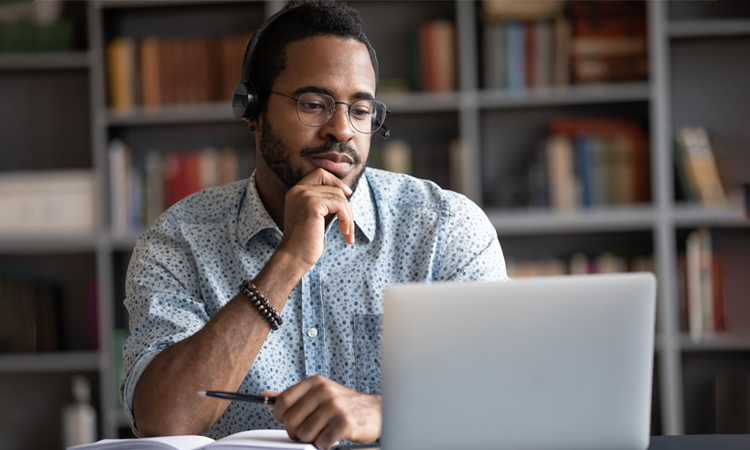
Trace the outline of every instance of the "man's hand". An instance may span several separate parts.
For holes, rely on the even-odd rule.
[[[284,425],[291,439],[313,443],[318,449],[328,449],[337,441],[344,439],[359,443],[368,443],[380,438],[382,426],[381,399],[379,395],[362,394],[351,390],[317,374],[287,389],[277,396],[273,407],[275,420]],[[264,395],[272,394],[267,391]]]
[[[296,257],[304,267],[301,267],[305,272],[316,263],[322,254],[324,247],[324,235],[327,221],[335,215],[339,218],[339,229],[349,244],[354,244],[354,233],[355,229],[351,207],[345,196],[353,194],[349,186],[326,170],[319,168],[306,176],[296,185],[287,192],[285,201],[284,222],[284,236],[278,250],[287,252]]]

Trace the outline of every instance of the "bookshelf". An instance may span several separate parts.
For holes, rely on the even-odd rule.
[[[357,1],[352,5],[361,12],[367,34],[378,53],[382,78],[409,78],[411,61],[404,38],[417,22],[444,18],[456,23],[458,54],[458,85],[455,91],[435,93],[384,93],[378,96],[393,112],[387,120],[393,135],[423,146],[460,137],[466,148],[460,190],[484,208],[498,232],[506,257],[518,259],[554,256],[566,259],[579,250],[591,256],[607,250],[630,256],[652,254],[659,280],[657,337],[655,349],[653,433],[666,434],[710,432],[711,418],[696,400],[704,397],[711,375],[727,367],[744,367],[750,359],[750,339],[740,336],[717,336],[694,342],[682,331],[679,316],[678,255],[685,247],[685,235],[696,227],[711,227],[728,242],[744,242],[750,235],[750,224],[738,209],[705,209],[675,196],[672,153],[673,129],[694,123],[718,130],[715,137],[736,169],[731,176],[741,179],[744,150],[750,138],[741,120],[750,114],[744,82],[750,75],[746,54],[750,47],[750,16],[742,5],[704,7],[675,2],[652,1],[647,4],[650,74],[648,81],[592,84],[530,89],[520,93],[485,89],[480,76],[482,69],[480,1],[459,0],[412,2]],[[19,154],[0,151],[0,167],[8,171],[91,168],[98,176],[100,230],[90,236],[35,238],[0,235],[0,263],[18,258],[32,265],[71,259],[85,267],[84,273],[60,273],[81,283],[95,278],[98,288],[98,351],[80,342],[64,353],[37,355],[0,355],[0,379],[9,386],[22,388],[31,374],[45,383],[49,409],[69,401],[69,382],[47,381],[79,372],[91,375],[102,437],[128,436],[128,426],[116,403],[113,342],[115,330],[126,325],[123,277],[138,233],[114,234],[112,227],[108,146],[117,137],[136,147],[170,149],[230,144],[253,152],[254,142],[242,123],[235,121],[226,102],[166,106],[156,109],[137,107],[124,114],[108,106],[105,48],[114,37],[174,36],[250,31],[282,6],[283,2],[182,0],[156,1],[110,0],[89,2],[72,10],[86,38],[74,51],[61,54],[0,54],[0,95],[17,108],[39,98],[50,98],[52,108],[20,114],[0,104],[0,119],[13,118],[18,130],[0,127],[0,148],[20,148]],[[560,115],[615,116],[637,121],[647,132],[650,150],[650,200],[627,205],[607,205],[558,213],[548,209],[510,207],[494,196],[497,180],[519,177],[519,163],[539,136],[547,133],[549,121]],[[36,424],[59,431],[58,418],[46,414]],[[49,132],[25,140],[35,129],[30,123],[49,123]],[[70,301],[69,309],[85,317],[86,307],[81,300]],[[733,113],[730,121],[721,112],[728,108]],[[719,76],[723,82],[710,84],[705,81]],[[384,144],[374,137],[373,148]]]

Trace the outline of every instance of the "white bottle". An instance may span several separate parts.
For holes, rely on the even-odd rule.
[[[73,396],[76,403],[70,404],[65,406],[62,417],[63,448],[96,442],[96,432],[97,426],[96,411],[90,403],[91,397],[91,390],[89,381],[85,376],[80,375],[73,377],[72,384]]]

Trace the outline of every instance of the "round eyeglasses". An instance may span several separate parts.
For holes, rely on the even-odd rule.
[[[294,97],[268,90],[271,93],[295,100],[297,104],[297,114],[299,119],[303,124],[314,127],[318,127],[327,123],[336,111],[336,105],[345,105],[349,106],[348,114],[349,120],[353,128],[360,133],[371,134],[383,127],[385,131],[383,135],[386,139],[390,134],[384,126],[385,116],[389,112],[383,103],[370,99],[358,100],[352,103],[336,102],[331,96],[321,93],[303,93],[298,97]]]

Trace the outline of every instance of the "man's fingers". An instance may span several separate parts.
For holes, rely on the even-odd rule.
[[[295,405],[316,383],[315,376],[304,380],[288,388],[277,396],[274,407],[274,419],[278,422],[284,424],[284,416],[291,407]]]
[[[315,170],[303,178],[297,185],[319,185],[337,187],[341,189],[345,192],[345,195],[351,195],[352,191],[350,187],[340,179],[329,172],[321,168]]]
[[[329,450],[334,443],[342,439],[345,431],[345,425],[340,417],[334,417],[327,422],[325,426],[318,434],[313,443],[319,449]]]

